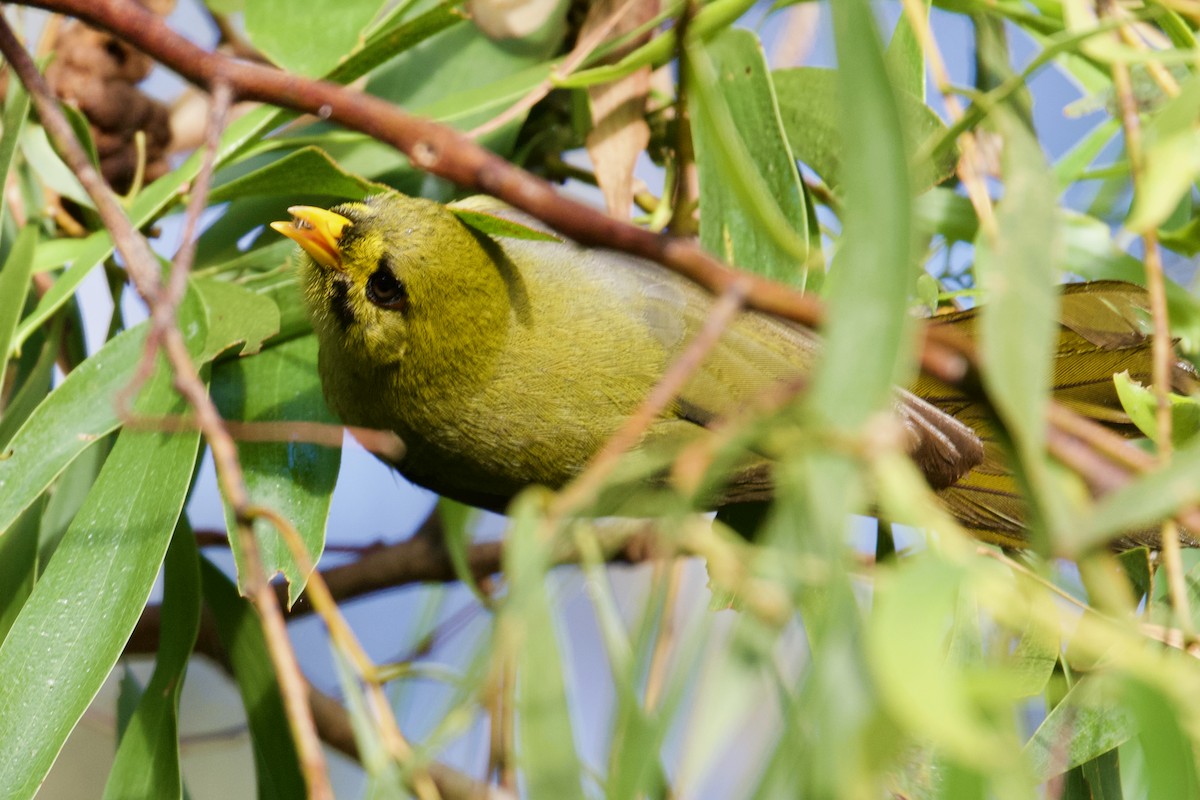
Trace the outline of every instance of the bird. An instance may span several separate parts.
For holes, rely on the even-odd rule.
[[[290,207],[291,219],[271,226],[300,245],[299,281],[318,344],[318,370],[328,407],[347,425],[395,432],[405,449],[389,463],[412,482],[467,505],[502,511],[516,494],[535,484],[557,489],[574,479],[644,399],[706,321],[715,299],[698,285],[654,262],[558,237],[537,220],[487,195],[470,197],[448,205],[391,191],[329,208]],[[892,405],[910,455],[950,512],[980,540],[1019,548],[1026,543],[1023,504],[984,407],[972,396],[923,376],[906,388],[896,387]],[[649,425],[634,451],[661,455],[710,435],[713,424],[744,408],[775,385],[804,378],[820,356],[820,334],[804,326],[749,309],[737,315],[671,404]],[[1111,375],[1124,370],[1145,383],[1152,373],[1146,290],[1120,281],[1099,281],[1062,287],[1061,330],[1052,374],[1056,400],[1126,433],[1134,430],[1116,395]],[[739,462],[708,506],[768,500],[774,494],[769,457],[752,453]],[[936,316],[928,323],[973,331],[977,308]],[[1182,360],[1175,367],[1175,386],[1190,387],[1195,372]],[[499,228],[478,225],[479,217],[498,221]]]

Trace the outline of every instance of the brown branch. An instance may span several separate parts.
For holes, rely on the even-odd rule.
[[[1172,371],[1175,359],[1169,325],[1164,271],[1156,230],[1152,227],[1141,232],[1145,248],[1144,268],[1151,309],[1152,331],[1152,387],[1156,400],[1156,442],[1160,464],[1169,464],[1172,454],[1172,411],[1170,397]],[[1130,179],[1137,197],[1146,191],[1144,176],[1145,165],[1140,118],[1128,64],[1114,63],[1111,68],[1114,88],[1116,92],[1130,169]],[[1181,557],[1178,533],[1172,520],[1165,520],[1160,538],[1169,599],[1180,625],[1191,641],[1195,638],[1185,573]],[[1100,13],[1107,16],[1112,13],[1115,2],[1098,3]]]
[[[327,744],[350,758],[358,760],[359,756],[350,718],[344,707],[336,699],[309,685],[309,700],[312,712],[323,741]],[[516,795],[506,789],[475,780],[455,769],[437,762],[428,764],[426,769],[440,795],[448,800],[516,800]]]
[[[323,571],[330,595],[341,601],[354,599],[373,592],[421,582],[457,580],[452,561],[440,538],[439,516],[432,514],[411,538],[368,554],[357,562]],[[347,712],[338,701],[303,682],[307,700],[317,733],[322,741],[352,758],[358,759],[357,748]],[[506,800],[515,796],[502,788],[479,782],[445,765],[434,762],[424,767],[440,794],[447,798],[491,798]],[[126,646],[124,655],[148,655],[157,652],[162,622],[160,606],[152,605],[145,609]],[[614,561],[632,563],[663,556],[662,550],[639,546],[642,538],[655,536],[650,527],[632,536],[611,537],[603,543],[611,549],[606,555]],[[206,656],[227,672],[233,671],[211,611],[206,606],[202,615],[194,653]],[[467,562],[479,578],[499,572],[502,560],[502,544],[497,542],[472,545],[467,551]],[[314,609],[303,595],[289,613],[289,617],[306,615]],[[579,554],[571,549],[558,553],[556,564],[564,565],[578,562]],[[286,587],[278,584],[275,588],[281,603],[286,601]]]
[[[718,294],[738,280],[746,281],[746,306],[811,326],[819,326],[823,312],[819,301],[757,276],[738,272],[703,252],[695,243],[654,233],[611,218],[579,202],[558,195],[552,185],[491,154],[451,128],[411,116],[388,102],[325,82],[310,80],[203,50],[170,29],[163,20],[129,0],[32,0],[25,4],[73,15],[120,37],[190,81],[206,88],[226,80],[238,98],[260,101],[333,120],[392,145],[408,155],[416,166],[459,184],[492,194],[530,213],[579,242],[624,251],[656,261]],[[926,329],[920,364],[926,373],[954,386],[981,393],[971,347],[952,331],[935,326]],[[1086,476],[1091,460],[1079,464]]]
[[[357,761],[359,755],[349,714],[339,701],[304,681],[308,705],[320,739],[330,747]],[[427,764],[426,769],[442,797],[448,800],[508,800],[514,796],[497,787],[475,780],[457,770],[437,762]],[[232,674],[232,665],[221,641],[211,610],[206,606],[202,611],[201,623],[194,649],[196,654],[205,656],[228,674]],[[161,630],[161,606],[149,606],[144,612],[137,628],[125,648],[125,655],[152,655],[157,652]]]
[[[154,328],[160,333],[162,346],[174,372],[175,387],[191,404],[211,449],[225,496],[237,511],[238,526],[249,567],[246,582],[251,595],[255,596],[283,690],[311,797],[322,800],[333,797],[323,756],[303,693],[302,676],[288,641],[284,622],[274,593],[263,574],[246,509],[249,504],[235,447],[188,352],[183,337],[175,323],[174,310],[162,282],[159,266],[146,241],[130,223],[113,191],[96,171],[40,72],[3,17],[0,17],[0,50],[28,92],[46,132],[93,201],[102,220],[126,263],[126,269],[137,289],[150,308]],[[158,16],[144,11],[151,18],[158,20]]]
[[[28,4],[74,16],[117,36],[199,86],[209,88],[225,80],[239,99],[259,101],[332,120],[398,148],[419,168],[461,185],[490,194],[530,213],[580,243],[624,251],[657,261],[718,294],[737,281],[746,282],[748,306],[808,325],[821,323],[821,303],[788,287],[732,269],[706,253],[692,241],[654,233],[614,219],[578,201],[559,195],[553,185],[498,157],[447,126],[413,116],[386,101],[327,82],[302,78],[268,67],[243,62],[202,49],[170,29],[162,19],[129,0],[32,0]]]

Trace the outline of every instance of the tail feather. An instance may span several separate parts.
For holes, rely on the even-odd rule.
[[[1150,383],[1152,372],[1152,349],[1149,304],[1145,289],[1113,280],[1063,286],[1060,321],[1062,326],[1052,369],[1052,397],[1072,410],[1133,437],[1138,432],[1122,409],[1112,376],[1126,370],[1135,381]],[[1001,545],[1019,547],[1025,543],[1025,504],[997,443],[987,410],[962,391],[924,375],[910,389],[919,396],[973,429],[984,443],[984,461],[959,480],[938,492],[952,514],[982,540]],[[1181,360],[1174,367],[1172,382],[1176,392],[1191,393],[1199,385],[1195,368]],[[978,310],[973,309],[937,317],[932,323],[955,326],[970,336],[974,331]],[[1152,537],[1146,532],[1131,532],[1122,545],[1146,544]]]

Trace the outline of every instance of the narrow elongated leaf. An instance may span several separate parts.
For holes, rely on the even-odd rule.
[[[63,322],[51,326],[44,336],[38,336],[27,344],[22,359],[15,364],[16,373],[13,377],[17,387],[0,416],[0,455],[7,454],[6,445],[34,412],[52,389],[56,361],[63,339]],[[29,346],[37,342],[36,352]]]
[[[498,238],[512,238],[534,241],[562,242],[560,238],[554,234],[532,228],[523,224],[488,213],[456,207],[452,205],[447,208],[465,224],[485,235]]]
[[[745,146],[732,149],[720,124],[697,124],[693,128],[700,185],[701,242],[705,249],[727,261],[763,275],[804,287],[806,276],[808,213],[795,160],[783,131],[769,69],[758,38],[749,30],[731,29],[717,36],[707,48],[717,75],[717,93],[726,107],[735,135]],[[760,187],[751,187],[755,197],[776,207],[765,214],[738,189],[738,175],[758,174]],[[764,235],[763,228],[767,225],[783,225],[795,234],[796,246],[787,248],[777,240],[781,237]],[[708,123],[715,123],[718,109],[707,109],[701,117]],[[746,163],[739,163],[741,155],[747,157]]]
[[[1005,138],[1004,164],[1007,202],[1001,203],[996,215],[997,230],[993,239],[985,231],[976,242],[976,269],[988,299],[981,310],[981,353],[986,365],[983,379],[1019,458],[1017,473],[1033,503],[1035,530],[1060,529],[1064,510],[1051,488],[1044,446],[1044,419],[1051,383],[1052,359],[1058,340],[1058,266],[1063,255],[1056,219],[1058,186],[1044,160],[1039,143],[1014,110],[1006,106],[994,111],[994,117]]]
[[[1135,733],[1135,720],[1127,708],[1115,702],[1115,697],[1105,684],[1104,680],[1085,677],[1077,683],[1046,717],[1025,747],[1026,759],[1039,780],[1044,780],[1091,760],[1123,743]]]
[[[1200,110],[1200,78],[1193,76],[1181,87],[1180,94],[1169,101],[1152,119],[1146,130],[1145,167],[1144,177],[1138,188],[1126,225],[1130,230],[1143,231],[1156,227],[1166,219],[1183,195],[1192,185],[1200,168],[1200,150],[1195,122]]]
[[[567,691],[562,674],[563,660],[560,654],[555,622],[545,584],[550,555],[545,542],[540,541],[538,499],[532,492],[515,501],[512,511],[513,522],[504,556],[505,574],[509,577],[510,585],[497,634],[501,638],[496,646],[516,648],[517,658],[518,759],[524,773],[528,795],[532,799],[581,800],[583,796],[579,781],[581,773],[567,703]]]
[[[1120,488],[1106,495],[1097,502],[1092,511],[1079,525],[1073,542],[1081,549],[1097,545],[1123,534],[1143,529],[1171,516],[1182,507],[1200,501],[1200,488],[1194,478],[1200,472],[1200,439],[1193,438],[1189,444],[1176,452],[1167,466],[1140,475]]]
[[[345,171],[319,147],[309,146],[292,152],[261,168],[214,188],[208,200],[213,203],[255,195],[322,195],[350,199],[361,199],[369,194],[384,191],[387,187],[364,180]]]
[[[776,69],[772,74],[783,123],[790,145],[797,158],[809,166],[832,186],[837,187],[844,178],[844,160],[849,153],[859,153],[846,147],[839,121],[839,110],[848,105],[842,98],[850,97],[833,70],[811,67]],[[896,94],[900,118],[908,134],[911,150],[896,163],[901,166],[923,143],[941,138],[946,129],[940,118],[916,96],[898,90]],[[952,148],[943,148],[935,153],[929,162],[915,165],[914,186],[924,190],[953,175],[957,156]],[[851,62],[849,71],[856,72],[860,66]]]
[[[16,434],[0,462],[0,533],[85,449],[120,425],[120,420],[114,399],[128,384],[143,352],[147,328],[144,324],[116,336],[99,351],[77,367],[46,401],[42,402]],[[223,311],[214,306],[211,326],[205,322],[206,308],[197,308],[193,313],[180,317],[186,339],[195,342],[198,359],[203,364],[235,343],[261,339],[271,328],[271,301],[233,286],[212,286],[201,283],[198,297],[209,303],[219,300],[237,304]],[[231,315],[234,310],[246,315]]]
[[[313,422],[337,426],[337,422],[325,405],[316,366],[317,344],[314,336],[290,340],[253,357],[220,363],[216,368],[213,395],[223,416],[233,420],[276,424],[281,438],[287,438],[288,423]],[[278,511],[295,526],[305,544],[311,562],[315,565],[323,549],[331,493],[336,482],[341,450],[297,440],[285,441],[244,441],[238,446],[247,488],[253,503]],[[299,569],[286,542],[270,523],[260,519],[254,524],[263,566],[268,576],[280,570],[288,580],[290,602],[294,602],[303,589],[309,575]],[[240,576],[245,574],[244,553],[235,535],[230,537]],[[230,532],[237,530],[232,508],[226,505],[226,519]]]
[[[0,748],[23,756],[0,762],[0,793],[11,798],[32,798],[70,732],[117,661],[149,595],[188,490],[198,448],[199,432],[163,433],[127,430],[122,434],[87,499],[0,648]],[[138,413],[156,415],[182,412],[183,405],[172,390],[169,371],[162,364],[137,403]]]
[[[35,503],[21,515],[12,527],[0,540],[0,643],[4,639],[21,608],[32,590],[36,578],[39,536],[39,519],[45,508],[44,500]]]
[[[254,755],[258,788],[257,795],[260,800],[287,800],[306,796],[305,784],[292,738],[284,733],[291,730],[259,619],[249,602],[240,596],[234,584],[212,564],[202,557],[200,571],[206,605],[213,611],[219,636],[230,663],[246,712]]]
[[[68,198],[85,208],[93,209],[94,205],[91,198],[70,169],[61,159],[50,142],[43,127],[31,124],[22,131],[20,146],[26,162],[34,169],[45,184],[63,196]]]
[[[1145,436],[1153,440],[1158,440],[1157,411],[1157,396],[1151,389],[1131,379],[1127,371],[1112,376],[1123,408],[1128,412],[1131,420]],[[1200,431],[1200,405],[1195,398],[1169,393],[1169,398],[1172,418],[1171,437],[1175,447],[1182,446]]]
[[[121,738],[115,761],[106,786],[104,798],[114,800],[133,797],[176,798],[182,795],[178,733],[178,703],[189,659],[199,628],[201,603],[199,557],[194,534],[182,518],[176,528],[166,555],[159,647],[154,672]]]
[[[900,569],[876,582],[876,600],[872,615],[869,640],[871,659],[882,696],[898,717],[957,760],[978,767],[996,767],[1009,749],[971,699],[963,667],[948,660],[942,645],[943,627],[935,621],[953,619],[963,574],[952,567],[928,558],[908,560]],[[920,626],[905,625],[910,618],[923,620]]]
[[[846,150],[859,156],[843,164],[840,172],[846,200],[841,249],[827,284],[829,311],[826,346],[810,396],[820,415],[843,425],[857,425],[884,402],[899,379],[911,344],[907,307],[918,274],[912,258],[911,194],[898,105],[890,86],[869,4],[863,0],[845,0],[832,5],[839,64],[837,83],[839,96],[855,98],[855,102],[841,104],[840,130]]]
[[[593,67],[556,80],[560,87],[579,88],[617,80],[646,65],[657,67],[669,62],[676,54],[678,45],[675,28],[671,28],[659,35],[621,59],[619,63]],[[754,5],[754,0],[712,0],[701,7],[690,21],[687,31],[690,39],[703,41],[719,34]],[[600,58],[605,54],[604,48],[599,48],[593,57]]]
[[[244,0],[244,15],[246,31],[254,45],[281,67],[304,75],[319,76],[334,68],[358,43],[363,30],[381,8],[381,0],[309,0],[302,9],[287,0]]]
[[[30,105],[30,98],[28,93],[20,82],[12,82],[8,89],[5,104],[2,133],[0,137],[0,186],[6,186],[9,172],[13,165],[18,143],[28,117]],[[0,220],[3,217],[7,201],[6,193],[0,193]],[[5,351],[0,348],[0,355]]]
[[[363,767],[369,779],[369,796],[374,800],[403,800],[408,796],[404,789],[403,777],[398,764],[389,752],[379,732],[365,697],[363,688],[345,654],[335,649],[333,655],[343,695]]]
[[[144,346],[146,329],[144,325],[119,335],[75,369],[47,400],[41,403],[9,443],[5,459],[0,460],[0,531],[5,530],[22,510],[28,506],[75,457],[100,437],[116,429],[120,420],[110,399],[127,384]]]
[[[908,93],[924,102],[926,97],[925,54],[906,8],[898,20],[885,53],[886,64],[897,89]],[[923,0],[920,7],[926,21],[928,21],[930,4],[929,0]]]
[[[1157,688],[1131,678],[1126,685],[1128,704],[1136,721],[1138,735],[1146,761],[1146,788],[1148,797],[1200,797],[1200,779],[1197,774],[1195,749],[1183,726],[1183,719],[1174,703]]]
[[[477,516],[476,510],[470,507],[443,497],[438,499],[437,513],[441,521],[442,533],[456,576],[464,583],[485,607],[489,604],[489,599],[484,593],[470,568],[467,551],[471,543],[471,527]]]
[[[102,230],[88,236],[74,253],[73,263],[56,281],[49,291],[42,297],[33,313],[24,320],[17,332],[15,344],[19,346],[72,296],[87,275],[114,252],[113,242],[108,232]],[[199,171],[202,155],[197,151],[178,168],[168,173],[141,192],[128,208],[127,215],[135,228],[140,228],[159,216],[178,198],[180,193]],[[218,164],[223,164],[279,117],[273,109],[265,107],[252,111],[231,124],[224,132],[218,152]]]
[[[29,292],[34,250],[37,240],[37,228],[33,226],[26,226],[19,235],[0,271],[0,387],[4,386],[4,379],[9,357],[10,344]]]

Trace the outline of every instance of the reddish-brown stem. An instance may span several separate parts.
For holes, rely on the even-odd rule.
[[[27,89],[38,112],[42,125],[93,201],[102,220],[126,262],[126,270],[149,307],[159,341],[173,369],[176,387],[194,408],[201,428],[210,444],[226,496],[237,512],[249,566],[247,582],[258,603],[289,712],[312,798],[333,798],[320,745],[309,713],[301,675],[287,637],[285,624],[274,594],[262,573],[256,546],[243,510],[247,507],[247,497],[236,450],[188,352],[185,341],[174,321],[174,309],[163,287],[158,263],[146,242],[129,221],[114,193],[95,169],[40,72],[5,20],[0,16],[0,51]]]
[[[581,243],[617,249],[660,262],[718,294],[735,281],[745,282],[747,305],[809,325],[818,325],[822,316],[819,302],[788,287],[731,269],[691,241],[658,234],[616,220],[591,207],[558,194],[553,185],[505,161],[449,127],[411,115],[388,102],[326,82],[302,78],[272,68],[244,62],[204,50],[170,29],[165,21],[130,0],[32,0],[31,5],[74,16],[114,34],[199,86],[209,88],[225,80],[239,99],[264,102],[329,119],[391,145],[408,155],[416,167],[459,184],[488,193],[528,212]]]

